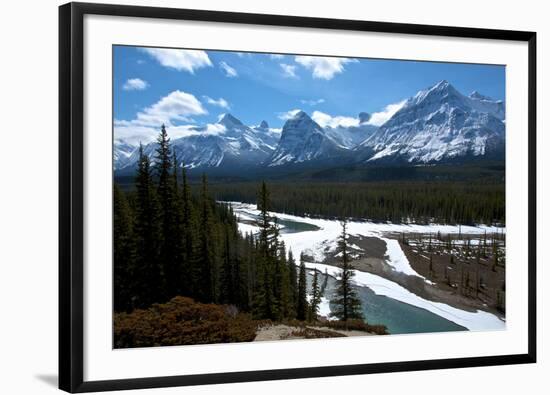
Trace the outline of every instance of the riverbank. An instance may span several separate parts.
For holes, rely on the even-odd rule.
[[[504,281],[505,273],[503,268],[499,267],[492,271],[489,259],[480,259],[480,264],[472,260],[468,262],[456,257],[453,264],[449,264],[450,254],[432,253],[432,266],[431,273],[429,266],[430,259],[426,253],[420,253],[414,248],[399,241],[400,236],[410,237],[414,234],[387,235],[392,238],[365,237],[354,235],[350,235],[350,244],[360,247],[354,251],[356,257],[351,264],[356,270],[377,275],[400,285],[415,294],[429,301],[441,303],[469,312],[480,310],[493,314],[504,320],[504,315],[496,307],[496,290]],[[472,273],[470,282],[475,282],[476,273],[484,278],[484,289],[475,296],[475,291],[461,293],[457,283],[461,272],[464,276],[465,271]],[[390,265],[387,254],[388,248],[387,243],[395,243],[403,253],[412,270],[399,270]],[[336,252],[328,252],[322,263],[335,266],[339,266],[339,260]],[[444,274],[447,266],[447,276]]]
[[[462,265],[472,265],[472,251],[465,251],[464,247],[470,247],[470,240],[485,235],[504,234],[504,229],[493,226],[460,226],[429,224],[425,225],[364,222],[348,222],[350,254],[356,272],[355,281],[360,290],[364,287],[374,294],[365,299],[367,313],[376,315],[377,321],[383,324],[401,319],[395,315],[402,314],[406,306],[409,324],[401,325],[394,330],[389,326],[391,333],[410,333],[449,330],[497,330],[505,328],[504,312],[485,302],[478,294],[493,281],[479,281],[482,269],[463,270]],[[285,223],[281,228],[281,236],[286,245],[297,256],[304,253],[306,266],[335,278],[339,276],[339,253],[336,246],[341,227],[339,221],[296,216],[278,213],[270,213]],[[436,236],[452,238],[452,247],[447,250],[442,245],[439,251],[432,251],[432,270],[427,269],[424,261],[426,247],[412,241],[416,238],[420,240],[425,235]],[[239,229],[243,232],[257,232],[254,222],[257,211],[254,204],[231,203],[239,221]],[[457,268],[467,279],[468,286],[463,288],[464,276],[458,288],[456,275],[443,276],[446,267],[444,261],[452,256],[457,262]],[[498,273],[504,281],[504,268],[496,268],[493,273]],[[436,320],[437,316],[453,325],[446,325]],[[485,276],[493,278],[493,274],[485,271]],[[471,287],[474,279],[479,286]],[[394,302],[403,303],[403,308]],[[327,302],[325,309],[331,309]],[[376,306],[370,303],[375,299]],[[498,279],[492,282],[498,285]],[[384,311],[391,305],[391,310]]]

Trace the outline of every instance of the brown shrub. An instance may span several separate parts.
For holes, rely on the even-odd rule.
[[[354,330],[363,331],[380,335],[384,335],[388,334],[386,325],[372,325],[365,322],[361,320],[355,319],[344,321],[328,321],[322,324],[328,327],[339,330]]]
[[[119,313],[114,315],[114,338],[115,348],[146,347],[159,346],[243,342],[252,341],[256,335],[257,322],[253,321],[249,315],[237,312],[231,306],[198,303],[190,298],[177,296],[165,304],[156,304],[147,309],[137,309],[130,313]]]

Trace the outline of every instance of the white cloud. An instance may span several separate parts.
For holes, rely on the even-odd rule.
[[[313,106],[324,103],[325,101],[324,99],[320,98],[321,99],[313,100],[315,99],[308,100],[302,99],[304,100],[300,100],[302,104],[307,104],[305,105]]]
[[[141,143],[145,145],[150,143],[156,141],[161,127],[122,125],[116,121],[115,122],[114,133],[116,141],[132,145],[137,147]],[[166,128],[168,136],[172,140],[184,137],[203,135],[219,135],[225,133],[226,129],[223,125],[217,124],[208,124],[202,127],[198,127],[194,125],[184,125],[170,126]]]
[[[220,124],[216,123],[218,124],[207,124],[202,130],[201,128],[200,134],[218,135],[226,132],[226,128],[224,125]]]
[[[180,121],[189,122],[192,115],[202,115],[207,113],[202,104],[196,97],[188,93],[177,90],[161,98],[159,101],[137,113],[136,118],[130,121],[123,120],[119,120],[114,123],[120,126],[148,126],[159,127],[163,124],[168,126],[173,125],[173,121]]]
[[[282,120],[287,120],[293,118],[297,113],[301,111],[300,109],[295,109],[284,112],[278,114],[278,118]]]
[[[354,63],[358,60],[344,58],[326,57],[300,56],[296,56],[295,61],[307,69],[312,71],[312,78],[329,80],[333,78],[335,74],[342,73],[344,70],[344,65],[348,63]]]
[[[213,66],[206,52],[201,50],[168,49],[164,48],[142,48],[142,50],[158,61],[162,66],[175,69],[179,71],[186,71],[193,74],[196,70],[205,67]]]
[[[149,85],[147,82],[139,78],[132,78],[127,80],[123,86],[123,89],[128,91],[135,90],[145,90]]]
[[[275,60],[279,59],[283,59],[284,57],[284,55],[278,54],[269,54],[270,58]]]
[[[367,123],[373,125],[380,126],[390,119],[397,111],[401,109],[406,102],[406,100],[396,103],[387,105],[382,111],[378,112],[372,114],[370,119]]]
[[[237,71],[232,67],[225,62],[226,61],[221,61],[219,64],[221,68],[224,72],[226,76],[230,78],[237,77],[238,75]]]
[[[297,67],[298,66],[281,63],[280,66],[282,68],[283,72],[283,76],[290,78],[298,78],[298,76],[296,74],[296,69]]]
[[[134,146],[138,146],[140,142],[145,145],[155,140],[158,135],[160,128],[155,128],[148,126],[133,125],[126,121],[115,120],[114,125],[114,137],[116,141]]]
[[[207,103],[211,105],[220,107],[225,109],[229,109],[230,107],[229,103],[223,98],[215,99],[212,98],[208,96],[203,96]]]
[[[359,126],[359,120],[358,118],[342,116],[332,116],[328,114],[318,111],[314,111],[312,115],[312,119],[316,122],[322,127],[326,127],[326,126],[334,128],[342,126],[343,127]]]

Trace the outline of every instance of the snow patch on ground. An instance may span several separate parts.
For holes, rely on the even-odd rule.
[[[395,270],[402,273],[413,276],[417,276],[425,280],[429,285],[434,283],[427,279],[415,271],[410,264],[407,258],[397,240],[380,237],[386,244],[386,251],[387,261],[390,266]]]
[[[258,233],[260,229],[259,228],[259,227],[245,223],[239,222],[238,225],[238,230],[244,235],[251,233],[254,234]]]
[[[443,303],[429,301],[411,292],[398,284],[379,276],[369,273],[354,270],[355,274],[354,280],[357,285],[361,286],[365,286],[369,288],[378,295],[386,296],[391,298],[429,311],[446,319],[464,327],[472,331],[489,330],[504,330],[506,326],[505,321],[490,313],[479,310],[475,312],[470,312],[458,309]],[[305,264],[307,268],[314,268],[323,272],[327,270],[328,274],[339,279],[341,270],[333,266],[316,263],[306,263]]]
[[[322,297],[321,300],[319,307],[319,316],[323,316],[330,320],[335,318],[329,316],[331,312],[330,307],[330,301],[326,297]]]

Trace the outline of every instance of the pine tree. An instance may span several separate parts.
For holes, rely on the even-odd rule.
[[[342,223],[342,232],[338,241],[338,249],[342,256],[342,272],[340,281],[334,300],[332,301],[335,308],[331,315],[342,321],[347,321],[350,319],[363,319],[360,300],[359,300],[353,287],[353,278],[355,274],[349,261],[348,250],[348,244],[347,225],[344,220]]]
[[[222,229],[223,238],[222,259],[222,266],[220,282],[220,302],[226,304],[237,304],[239,274],[239,269],[235,250],[237,238],[234,231],[229,223],[225,223]]]
[[[155,165],[156,175],[158,180],[157,191],[160,207],[160,222],[161,226],[160,249],[160,257],[165,286],[165,293],[167,299],[177,295],[180,290],[180,261],[179,256],[181,243],[178,220],[178,213],[175,186],[177,189],[177,175],[170,145],[170,140],[163,124],[157,140],[156,159]],[[174,174],[176,174],[176,179],[174,183]]]
[[[260,229],[257,244],[256,274],[257,278],[257,283],[254,292],[254,306],[255,316],[268,319],[276,319],[280,317],[280,291],[279,286],[281,282],[280,278],[280,262],[278,256],[279,247],[278,234],[278,228],[276,224],[276,219],[269,214],[270,204],[269,192],[266,183],[262,182],[259,192],[258,191],[257,206],[260,214],[256,224]]]
[[[294,316],[294,311],[293,292],[290,281],[290,269],[286,257],[286,251],[284,243],[281,241],[278,256],[278,268],[279,272],[277,277],[279,282],[278,286],[280,298],[280,309],[279,313],[280,319],[291,318]]]
[[[287,261],[289,276],[289,285],[291,304],[292,308],[289,315],[289,318],[295,317],[297,312],[298,292],[298,281],[297,266],[293,254],[291,250],[289,250],[288,255],[288,261]]]
[[[303,254],[301,254],[300,261],[300,265],[298,283],[298,290],[297,309],[296,318],[302,321],[307,319],[308,312],[307,291],[306,268],[305,266]]]
[[[163,302],[165,285],[163,281],[163,274],[159,256],[160,239],[159,238],[161,229],[159,218],[159,209],[156,192],[153,182],[149,158],[143,152],[143,148],[140,143],[138,169],[136,179],[136,210],[135,217],[136,259],[135,294],[134,307],[145,307],[153,303]]]
[[[191,196],[191,192],[187,177],[186,168],[182,167],[181,205],[181,230],[182,252],[182,265],[181,269],[184,274],[182,281],[182,285],[189,295],[194,296],[198,294],[195,274],[199,271],[195,268],[194,261],[197,239],[196,234],[197,226]]]
[[[325,292],[326,288],[328,284],[328,277],[329,277],[327,268],[325,268],[323,283],[322,284],[320,290],[321,295],[323,295]]]
[[[319,313],[319,309],[321,301],[321,293],[318,278],[318,273],[315,269],[312,283],[310,307],[310,321],[316,321]]]
[[[214,278],[213,273],[215,266],[215,245],[214,247],[215,238],[213,233],[212,214],[212,208],[210,198],[208,194],[208,187],[206,175],[203,173],[202,180],[200,198],[200,204],[198,226],[198,245],[194,260],[194,268],[196,272],[194,276],[196,283],[196,296],[199,301],[207,303],[213,302],[215,298],[214,291]]]
[[[134,281],[136,256],[135,251],[134,229],[133,216],[125,195],[115,182],[114,186],[113,203],[113,246],[114,252],[113,256],[114,262],[114,311],[129,311],[133,309],[133,298],[136,292]]]

